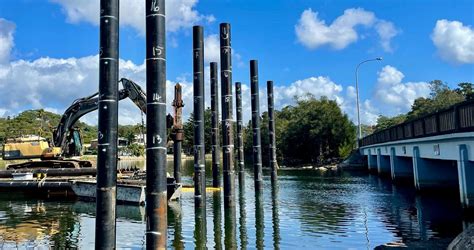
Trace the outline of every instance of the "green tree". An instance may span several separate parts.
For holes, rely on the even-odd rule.
[[[260,125],[261,141],[262,161],[263,165],[268,165],[269,161],[269,121],[268,112],[263,112],[260,118]],[[246,156],[250,159],[252,158],[253,144],[253,137],[252,120],[248,120],[247,126],[243,126],[244,150]]]
[[[287,164],[318,163],[334,158],[339,158],[346,157],[353,149],[355,145],[355,127],[349,120],[347,115],[343,114],[336,102],[323,97],[319,101],[312,96],[306,96],[296,100],[296,106],[286,106],[280,111],[275,111],[275,123],[277,154],[278,161]],[[268,127],[268,113],[263,111],[261,121],[262,160],[264,164],[268,163],[269,146]],[[252,154],[253,138],[252,127],[252,123],[250,120],[243,129],[244,145],[244,150],[248,159]]]
[[[461,92],[462,91],[452,90],[446,84],[439,80],[434,80],[429,83],[431,92],[429,98],[424,98],[422,97],[415,99],[414,103],[411,110],[407,115],[407,120],[415,119],[422,116],[447,108],[457,103],[461,102],[465,100],[465,98]],[[467,85],[465,91],[468,92]]]
[[[363,137],[371,134],[374,133],[375,129],[376,126],[364,124],[361,124],[362,135]]]
[[[405,122],[406,118],[406,116],[405,114],[401,114],[393,117],[388,117],[381,115],[377,118],[377,123],[375,127],[375,132],[385,129],[389,127],[397,125],[402,123]]]
[[[242,135],[244,139],[244,152],[247,157],[251,157],[253,148],[253,137],[252,122],[250,119],[245,127],[244,125],[243,128]]]
[[[474,87],[472,83],[468,82],[463,82],[458,84],[458,88],[454,90],[462,95],[463,95],[466,100],[474,100]]]
[[[23,135],[39,135],[52,141],[52,134],[54,129],[58,126],[61,116],[57,114],[41,109],[37,110],[27,110],[20,113],[15,117],[4,119],[5,118],[0,119],[0,141],[2,141],[6,138],[11,138]],[[80,128],[84,143],[89,143],[90,140],[97,137],[97,127],[88,125],[88,124],[78,121],[74,126]]]
[[[127,146],[127,150],[129,151],[131,155],[139,157],[140,156],[144,156],[145,152],[145,148],[144,145],[138,144],[131,144]]]
[[[394,117],[379,116],[375,130],[379,131],[384,129],[405,122],[403,121],[412,120],[449,107],[465,100],[470,100],[474,99],[473,84],[467,82],[459,83],[457,88],[453,90],[448,87],[448,85],[440,80],[434,80],[429,83],[431,92],[428,98],[420,97],[415,99],[410,111],[406,114],[401,114]]]
[[[133,125],[119,125],[118,130],[118,136],[127,139],[130,143],[134,141],[135,137],[136,136],[142,134],[140,133],[145,133],[146,129],[140,124],[137,124]]]
[[[188,120],[183,124],[184,135],[183,144],[183,148],[184,152],[192,153],[193,151],[194,139],[194,123],[193,114],[192,112],[189,116]],[[210,108],[207,108],[204,113],[204,129],[205,133],[204,137],[205,143],[205,152],[210,154],[211,150],[211,119],[212,113]],[[219,126],[220,130],[221,126]]]

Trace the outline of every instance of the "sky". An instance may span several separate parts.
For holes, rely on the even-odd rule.
[[[336,101],[349,118],[356,122],[355,68],[362,61],[382,56],[383,60],[364,63],[359,69],[359,80],[362,123],[374,124],[379,115],[391,116],[407,112],[416,98],[429,96],[428,82],[435,79],[443,80],[453,89],[459,82],[474,82],[474,2],[470,0],[441,1],[437,0],[338,1],[294,0],[290,1],[212,0],[168,0],[166,4],[167,52],[167,92],[168,112],[172,112],[173,85],[178,82],[183,85],[184,115],[185,120],[192,110],[192,25],[203,25],[205,34],[206,106],[210,106],[209,83],[209,62],[219,62],[219,23],[231,23],[233,80],[243,82],[244,120],[250,119],[249,60],[258,59],[261,113],[266,110],[266,80],[273,80],[275,85],[275,105],[277,109],[295,104],[295,97],[310,93],[316,97],[325,96]],[[91,95],[98,91],[99,0],[1,0],[0,5],[0,117],[13,116],[24,110],[41,108],[61,114],[75,99]],[[127,77],[145,87],[145,31],[144,0],[120,0],[120,77]],[[119,123],[124,124],[135,124],[141,121],[140,111],[128,99],[120,102]],[[81,119],[90,124],[97,124],[97,112],[92,112]]]

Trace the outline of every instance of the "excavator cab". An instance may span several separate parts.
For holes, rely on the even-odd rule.
[[[81,156],[83,151],[82,148],[83,144],[82,143],[82,139],[79,128],[74,128],[70,129],[66,139],[67,146],[66,146],[64,151],[63,154],[64,157],[68,157]]]

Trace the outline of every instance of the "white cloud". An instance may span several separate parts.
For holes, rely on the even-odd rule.
[[[393,66],[387,65],[378,72],[378,77],[374,93],[367,99],[361,99],[360,106],[361,123],[366,124],[375,124],[379,114],[390,116],[408,112],[415,99],[419,97],[426,97],[430,94],[429,84],[425,82],[403,82],[404,74]],[[356,90],[353,86],[347,86],[344,91],[343,86],[333,81],[328,77],[322,76],[318,76],[299,80],[285,86],[275,84],[274,90],[275,104],[276,108],[279,109],[285,106],[294,104],[294,96],[302,96],[309,93],[318,98],[324,96],[336,101],[344,112],[356,123],[357,121]],[[261,92],[261,100],[265,100],[263,104],[261,103],[261,111],[266,107],[266,94]]]
[[[7,93],[0,100],[0,116],[14,115],[26,109],[35,108],[42,108],[60,113],[64,111],[75,99],[87,96],[98,91],[98,55],[85,57],[61,59],[49,58],[42,58],[32,61],[17,60],[12,62],[8,65],[0,65],[0,71],[6,71],[6,74],[0,75],[0,92]],[[402,82],[405,75],[392,66],[385,66],[379,73],[376,89],[371,99],[361,101],[361,118],[363,123],[374,124],[379,114],[393,115],[408,111],[415,98],[428,95],[429,91],[427,83]],[[324,76],[315,76],[293,82],[289,84],[280,84],[275,81],[275,105],[277,109],[296,103],[294,97],[309,93],[317,97],[325,96],[336,101],[342,109],[352,120],[356,122],[355,87],[349,86],[344,90],[343,86]],[[183,111],[184,121],[188,118],[193,109],[193,92],[192,83],[182,76],[173,81],[167,80],[167,97],[166,101],[170,104],[173,98],[174,84],[179,81],[183,88],[183,98],[185,105]],[[125,77],[133,80],[139,84],[145,89],[145,64],[135,64],[130,61],[120,60],[120,77]],[[119,124],[135,124],[141,122],[141,114],[138,108],[129,100],[123,100],[119,105]],[[249,111],[244,113],[244,122],[250,119],[250,89],[248,85],[242,84],[243,100],[243,109]],[[266,89],[266,83],[260,82],[260,106],[262,114],[267,110]],[[205,91],[206,108],[210,103],[209,79],[207,76],[210,68],[206,66]],[[80,119],[93,125],[97,123],[97,112],[93,112]],[[172,106],[168,105],[167,112],[172,114]]]
[[[292,83],[287,86],[278,86],[278,85],[274,87],[274,96],[275,106],[279,108],[292,104],[295,96],[303,96],[308,93],[313,95],[314,97],[319,98],[325,96],[331,99],[335,99],[340,105],[343,101],[343,97],[340,95],[343,89],[342,85],[335,84],[329,77],[320,76],[316,77],[312,77],[301,80],[298,80]],[[264,90],[266,94],[266,86]]]
[[[5,70],[5,74],[0,75],[0,93],[7,93],[0,98],[1,116],[14,115],[26,109],[40,108],[61,113],[76,99],[88,96],[98,91],[98,55],[79,58],[56,59],[52,58],[42,58],[32,61],[26,61],[22,60],[14,61],[7,65],[0,65],[0,72]],[[138,83],[145,89],[145,63],[137,65],[130,61],[120,60],[120,77],[126,77]],[[123,100],[119,105],[119,123],[124,124],[132,124],[140,122],[141,118],[139,109],[129,100]],[[178,79],[174,81],[167,81],[167,102],[170,103],[174,96],[173,92],[175,82],[179,81],[183,87],[183,99],[186,104],[184,111],[186,116],[192,109],[192,84],[183,79]],[[82,120],[92,124],[97,123],[97,113],[93,112],[86,116]],[[170,104],[167,111],[172,112]]]
[[[5,117],[7,113],[7,110],[2,108],[0,108],[0,117]]]
[[[220,44],[219,35],[215,34],[213,34],[204,38],[204,56],[205,62],[220,62]]]
[[[372,102],[373,101],[365,99],[361,104],[361,123],[364,124],[368,124],[372,125],[376,124],[377,119],[380,113],[380,110],[376,109],[372,104]]]
[[[380,20],[375,26],[375,30],[376,30],[380,38],[380,43],[383,49],[388,52],[392,52],[393,50],[390,43],[392,38],[396,36],[399,32],[393,23],[385,21],[386,20]]]
[[[352,8],[344,10],[344,14],[338,17],[329,25],[323,20],[319,19],[318,12],[313,12],[312,9],[308,9],[303,12],[295,28],[296,35],[299,42],[306,47],[310,49],[314,49],[326,45],[334,49],[339,50],[346,48],[350,44],[355,42],[360,38],[355,28],[358,26],[364,26],[370,28],[374,28],[380,37],[382,48],[387,51],[391,51],[391,47],[390,42],[392,38],[398,34],[398,32],[393,23],[377,18],[373,12],[367,11],[361,8]]]
[[[15,29],[15,24],[5,19],[1,18],[0,19],[0,64],[9,62],[11,51],[14,45],[13,33]],[[2,74],[1,70],[0,72],[0,76]]]
[[[199,13],[195,8],[198,0],[175,0],[171,1],[167,1],[166,4],[167,31],[174,32],[184,28],[188,28],[200,21],[211,22],[215,21],[215,18],[211,15],[206,16]],[[85,1],[81,0],[50,0],[61,5],[68,21],[72,23],[87,22],[97,25],[99,24],[99,0],[89,0]],[[120,0],[120,21],[121,25],[129,26],[140,32],[140,34],[145,34],[145,0]]]
[[[357,96],[355,87],[351,86],[348,86],[346,90],[346,95],[350,98],[356,98],[356,96]]]
[[[213,34],[206,36],[204,39],[204,57],[205,63],[214,62],[218,62],[216,63],[220,64],[220,42],[219,35],[217,34]],[[238,53],[236,51],[233,47],[232,50],[232,54],[233,64],[238,66],[239,67],[244,67],[245,65],[243,61],[242,60],[242,56]]]
[[[419,97],[427,97],[430,92],[429,84],[426,82],[407,82],[403,83],[404,74],[394,67],[386,64],[378,74],[378,78],[374,96],[380,107],[387,107],[383,114],[392,115],[409,111],[415,99]]]
[[[8,61],[0,65],[0,93],[6,93],[0,100],[0,116],[15,115],[24,110],[41,108],[57,113],[62,113],[75,99],[88,96],[98,91],[98,55],[76,58],[54,58],[44,57],[31,61],[24,60]],[[187,81],[186,77],[179,77],[173,81],[167,79],[167,103],[171,103],[174,96],[174,85],[178,82],[183,86],[183,100],[185,104],[183,111],[183,119],[187,119],[193,108],[193,91],[192,82]],[[131,79],[142,86],[145,91],[146,71],[145,63],[136,64],[131,61],[121,59],[119,62],[120,68],[119,76]],[[129,100],[124,100],[119,103],[119,124],[134,124],[141,122],[141,111]],[[209,60],[218,59],[219,49],[216,35],[210,35],[211,44],[207,43],[209,53],[218,50]],[[209,65],[205,69],[205,94],[206,106],[210,106],[209,71]],[[80,119],[90,124],[97,124],[97,112],[92,112]],[[172,106],[168,105],[167,112],[172,114]]]
[[[345,112],[352,121],[357,125],[357,111],[356,94],[356,90],[354,86],[347,86],[344,98],[342,103],[339,104],[343,112]],[[360,105],[360,116],[362,124],[375,124],[378,116],[379,111],[372,105],[372,100],[368,99],[364,99],[366,100],[361,100]]]
[[[18,60],[0,64],[0,92],[5,93],[0,100],[0,116],[14,115],[26,109],[39,108],[59,113],[66,109],[75,99],[85,97],[97,92],[98,86],[98,55],[79,58],[54,58],[44,57],[32,61]],[[415,83],[411,82],[403,83],[404,74],[392,66],[387,65],[379,72],[376,90],[372,99],[361,101],[362,123],[374,124],[379,111],[389,115],[407,111],[415,98],[428,95],[429,91],[428,84],[423,82]],[[349,85],[344,93],[344,88],[326,76],[314,76],[287,84],[281,84],[275,83],[275,104],[277,109],[294,104],[296,96],[302,96],[309,93],[317,98],[325,96],[336,101],[352,120],[355,116],[355,88]],[[179,77],[175,81],[167,80],[166,101],[170,104],[174,96],[174,83],[179,82],[183,88],[183,100],[185,104],[183,111],[183,118],[187,119],[193,108],[193,93],[192,82],[187,81],[186,77]],[[141,85],[144,90],[146,63],[138,64],[121,59],[119,76],[131,79]],[[135,124],[141,121],[141,111],[129,100],[125,100],[119,103],[119,123],[124,124]],[[250,111],[250,89],[248,85],[242,84],[243,109]],[[265,112],[267,107],[265,82],[260,84],[260,103],[261,113]],[[208,65],[205,69],[205,94],[206,106],[210,105],[209,72]],[[218,51],[216,35],[211,35],[206,40],[207,51]],[[97,124],[97,112],[92,112],[81,119],[91,124]],[[251,112],[244,112],[244,121],[249,121]],[[213,60],[218,59],[217,55],[213,55],[205,60]],[[172,107],[168,104],[167,112],[172,113]]]
[[[379,115],[382,114],[388,116],[392,116],[408,112],[415,99],[419,97],[427,97],[430,92],[428,83],[424,82],[403,82],[404,74],[393,66],[385,65],[378,74],[378,78],[373,92],[367,100],[361,97],[360,104],[360,111],[361,123],[374,125]],[[355,124],[357,121],[356,90],[354,86],[347,86],[344,92],[340,91],[336,91],[331,99],[342,100],[337,102],[341,108]]]
[[[449,21],[444,19],[442,20],[438,20],[431,36],[431,38],[441,58],[449,62],[461,64],[468,63],[474,63],[474,29],[470,26],[466,26],[462,23],[458,21]]]

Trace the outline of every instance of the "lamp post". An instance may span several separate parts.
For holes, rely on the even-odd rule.
[[[358,73],[359,67],[363,64],[367,62],[374,61],[381,61],[382,59],[382,57],[378,57],[376,58],[365,60],[359,63],[356,68],[356,100],[357,110],[358,128],[358,138],[357,143],[358,145],[359,141],[362,137],[361,125],[360,118],[359,96],[358,79]]]

